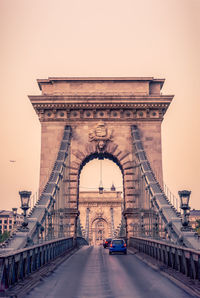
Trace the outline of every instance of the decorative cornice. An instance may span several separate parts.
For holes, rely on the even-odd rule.
[[[33,103],[34,108],[39,116],[41,122],[46,121],[67,121],[65,120],[76,121],[78,120],[83,121],[92,121],[93,119],[97,120],[98,119],[116,121],[130,121],[134,119],[141,120],[149,120],[153,121],[162,120],[165,113],[170,103],[166,102],[161,102],[149,103],[145,102],[135,103],[122,103],[124,102],[116,103],[52,103],[43,103]]]
[[[154,103],[150,103],[144,102],[146,103],[92,103],[94,104],[86,103],[38,103],[33,103],[34,108],[39,109],[87,109],[96,109],[107,108],[111,109],[122,108],[132,108],[130,109],[137,108],[154,108],[163,107],[167,108],[169,105],[169,103],[163,102]]]
[[[134,93],[124,92],[118,93],[120,92],[114,93],[116,92],[96,92],[74,93],[76,92],[71,93],[59,92],[58,94],[46,95],[45,94],[41,95],[30,95],[28,96],[30,100],[32,103],[40,101],[44,102],[47,101],[53,102],[58,101],[64,102],[66,101],[73,100],[77,102],[77,100],[84,101],[84,100],[88,100],[92,102],[99,100],[106,102],[111,99],[117,101],[125,100],[132,101],[132,100],[137,101],[159,101],[161,100],[166,101],[170,101],[173,99],[174,95],[168,95],[152,94],[150,95],[144,92],[138,92]]]
[[[119,204],[119,205],[124,201],[121,199],[112,199],[96,200],[98,199],[94,200],[96,199],[90,201],[88,200],[82,201],[82,199],[79,203],[80,208],[82,204],[83,205],[85,205],[98,204],[96,203],[101,204]]]

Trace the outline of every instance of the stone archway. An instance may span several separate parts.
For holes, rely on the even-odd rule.
[[[134,162],[132,158],[132,154],[128,150],[124,150],[118,145],[113,142],[108,144],[100,153],[96,149],[96,144],[87,144],[85,148],[82,148],[82,150],[78,150],[72,151],[71,160],[71,165],[70,172],[71,176],[75,177],[76,181],[71,188],[73,196],[78,198],[78,190],[79,178],[81,170],[86,163],[91,160],[95,158],[104,159],[102,158],[107,158],[111,160],[117,164],[122,172],[124,188],[124,195],[125,201],[127,206],[131,207],[132,202],[129,201],[129,196],[133,194],[133,189],[135,188],[133,185],[133,179],[135,174],[133,171],[133,166]]]
[[[91,239],[90,244],[95,245],[100,245],[102,244],[104,239],[107,238],[108,238],[109,233],[108,230],[108,222],[103,218],[95,218],[97,219],[93,220],[91,227]]]
[[[86,150],[78,150],[72,153],[71,159],[74,161],[70,163],[73,168],[69,169],[71,174],[74,178],[74,186],[71,186],[71,195],[73,191],[74,201],[77,203],[76,208],[78,208],[79,196],[79,185],[80,173],[85,164],[91,160],[95,158],[103,159],[106,158],[111,160],[118,165],[122,173],[123,185],[124,194],[123,197],[124,205],[123,209],[133,209],[135,202],[135,207],[138,199],[138,180],[133,178],[137,175],[136,174],[137,169],[133,169],[134,161],[132,160],[132,156],[130,152],[121,150],[119,146],[113,142],[105,145],[103,150],[99,151],[97,148],[97,144],[93,143],[86,146]],[[127,238],[128,236],[128,229],[127,231]],[[132,199],[134,195],[134,200]]]
[[[161,125],[165,113],[174,96],[160,94],[165,79],[155,79],[151,77],[143,78],[51,78],[44,80],[38,80],[38,85],[43,94],[34,96],[28,96],[39,117],[41,124],[42,138],[41,147],[40,188],[40,194],[47,182],[55,162],[62,139],[65,125],[71,126],[72,134],[70,145],[70,150],[67,167],[69,174],[66,182],[69,193],[70,199],[66,207],[65,193],[62,199],[62,205],[71,216],[71,234],[76,234],[76,225],[78,213],[78,191],[80,170],[86,160],[92,156],[98,155],[106,155],[112,157],[120,166],[123,173],[124,187],[124,215],[126,219],[127,227],[127,237],[131,236],[133,229],[133,221],[137,222],[138,210],[142,208],[149,208],[145,204],[144,192],[140,187],[140,181],[137,171],[137,159],[133,150],[133,146],[131,134],[131,126],[136,124],[139,129],[143,145],[152,169],[161,185],[163,184],[162,177]]]

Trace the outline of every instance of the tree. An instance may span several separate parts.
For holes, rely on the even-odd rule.
[[[4,233],[0,235],[0,242],[3,242],[10,237],[10,232],[6,231],[4,231]]]
[[[200,235],[200,219],[197,219],[196,222],[196,229],[195,227],[196,232]]]

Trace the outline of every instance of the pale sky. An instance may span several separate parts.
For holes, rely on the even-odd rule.
[[[0,163],[1,209],[9,209],[20,206],[18,190],[30,190],[34,193],[38,190],[40,157],[40,124],[36,114],[29,101],[27,95],[40,94],[36,79],[44,79],[49,77],[74,76],[147,76],[166,79],[162,92],[166,94],[175,94],[174,99],[165,116],[162,127],[163,165],[164,181],[176,196],[178,190],[187,189],[191,190],[191,207],[200,209],[199,183],[200,179],[200,118],[199,114],[200,106],[200,0],[194,0],[96,0],[0,0],[0,84],[1,88],[0,115],[1,127],[0,134],[1,146]],[[94,175],[94,170],[89,170],[89,163],[87,176]],[[120,179],[116,178],[116,184],[121,184]],[[12,164],[10,160],[17,160]],[[96,182],[92,182],[91,189]]]

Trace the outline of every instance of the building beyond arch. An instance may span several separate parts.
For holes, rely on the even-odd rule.
[[[106,238],[112,238],[116,235],[119,230],[121,223],[123,207],[123,202],[122,193],[117,191],[104,191],[102,195],[97,191],[81,191],[79,194],[79,202],[80,220],[83,230],[83,236],[88,239],[89,243],[93,245],[97,245],[102,244],[102,241]],[[95,224],[99,222],[99,223],[103,224],[98,226]]]

